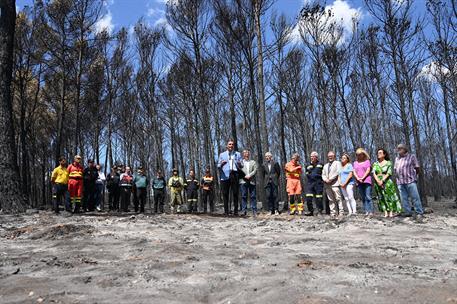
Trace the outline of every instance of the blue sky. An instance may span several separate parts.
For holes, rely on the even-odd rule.
[[[103,14],[103,19],[100,23],[101,26],[108,27],[113,30],[117,30],[122,27],[131,27],[140,17],[144,17],[150,24],[159,24],[165,22],[164,16],[166,7],[166,0],[106,0],[105,12]],[[328,0],[322,2],[330,6],[336,5],[335,13],[339,16],[347,18],[356,10],[361,11],[364,20],[366,16],[363,6],[363,0]],[[272,8],[279,13],[285,13],[291,20],[295,18],[300,10],[304,3],[311,0],[277,0]],[[16,0],[18,9],[22,9],[24,5],[31,5],[34,0]]]
[[[164,26],[170,30],[165,17],[166,5],[167,1],[180,1],[178,0],[103,0],[105,3],[104,9],[95,30],[100,31],[106,28],[111,34],[124,26],[131,31],[135,23],[142,17],[151,25],[157,25]],[[360,24],[364,27],[373,21],[365,5],[364,0],[276,0],[271,8],[263,18],[267,27],[265,28],[266,38],[266,43],[268,43],[271,37],[268,27],[268,18],[273,11],[279,14],[283,13],[292,21],[296,20],[297,15],[304,4],[317,1],[333,11],[335,20],[341,23],[346,30],[345,34],[350,34],[352,32],[353,16],[357,14]],[[413,4],[413,13],[424,17],[425,9],[425,0],[412,0]],[[34,0],[16,0],[17,9],[20,10],[26,5],[31,5]],[[299,41],[298,29],[296,27],[292,34]],[[400,3],[407,0],[390,0]]]

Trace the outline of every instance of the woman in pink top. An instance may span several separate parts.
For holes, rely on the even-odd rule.
[[[371,169],[370,157],[367,152],[363,148],[359,148],[356,152],[356,160],[353,165],[354,171],[353,171],[356,182],[362,199],[363,205],[365,211],[365,215],[369,217],[373,216],[372,190]]]

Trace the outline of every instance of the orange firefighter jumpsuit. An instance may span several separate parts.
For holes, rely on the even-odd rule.
[[[68,188],[70,196],[70,200],[72,207],[80,206],[82,196],[83,192],[83,168],[80,164],[75,162],[75,163],[69,165],[68,167],[69,177]]]
[[[286,188],[289,198],[290,214],[294,214],[297,210],[300,215],[303,211],[303,202],[301,198],[302,189],[301,184],[300,178],[302,171],[301,165],[295,164],[292,160],[285,165],[286,178],[287,180]]]

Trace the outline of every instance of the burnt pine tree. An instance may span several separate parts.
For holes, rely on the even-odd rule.
[[[7,212],[20,212],[25,210],[26,205],[26,201],[21,193],[19,178],[19,171],[16,160],[17,160],[14,136],[11,87],[12,79],[13,55],[14,36],[16,16],[15,0],[2,0],[0,3],[0,128],[3,132],[0,132],[0,153],[2,156],[0,159],[0,168],[3,174],[3,180],[0,184],[0,191],[1,197],[0,204],[0,208]]]

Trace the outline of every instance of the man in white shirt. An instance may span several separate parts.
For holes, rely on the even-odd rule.
[[[342,198],[340,190],[340,186],[338,177],[342,167],[341,162],[336,160],[335,152],[331,151],[328,154],[328,163],[324,165],[322,174],[322,178],[324,183],[325,192],[329,201],[330,214],[333,218],[339,214],[341,217],[344,213]],[[336,205],[338,205],[338,212],[336,209]]]
[[[257,212],[256,195],[256,183],[255,179],[257,171],[257,165],[256,161],[250,159],[250,150],[243,150],[243,160],[242,162],[243,166],[242,170],[244,177],[239,180],[242,198],[241,214],[247,215],[247,198],[249,193],[251,207],[253,212],[253,216],[255,217]]]

